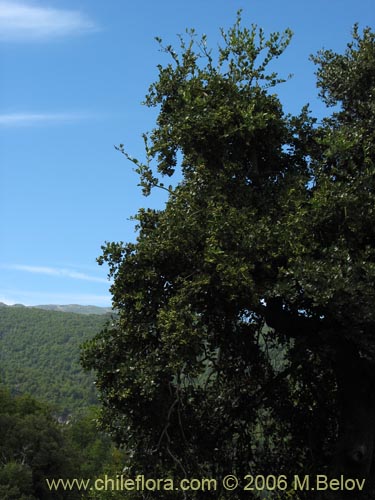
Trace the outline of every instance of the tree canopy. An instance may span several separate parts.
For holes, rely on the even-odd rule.
[[[95,370],[102,403],[102,425],[128,452],[128,471],[152,477],[213,477],[219,479],[228,474],[310,474],[332,471],[370,479],[374,433],[374,314],[375,242],[374,139],[375,35],[368,28],[361,34],[356,26],[344,55],[324,50],[314,57],[321,98],[335,111],[319,124],[305,107],[298,116],[286,115],[274,89],[284,80],[268,68],[281,55],[291,41],[291,32],[266,34],[256,26],[244,27],[239,14],[233,28],[222,32],[223,45],[216,51],[209,50],[205,36],[199,38],[193,30],[180,39],[179,51],[158,41],[171,58],[170,64],[159,66],[159,79],[151,85],[145,103],[159,108],[155,129],[145,136],[145,162],[131,157],[122,144],[118,149],[135,164],[145,194],[158,187],[170,193],[164,209],[141,209],[136,216],[138,233],[136,243],[107,243],[98,262],[108,264],[113,283],[111,290],[119,318],[85,346],[83,364]],[[219,489],[215,492],[189,491],[189,498],[257,498],[257,492]],[[280,498],[290,498],[290,491],[279,491]],[[182,492],[174,492],[170,498],[183,498]],[[182,180],[172,183],[177,170]]]
[[[60,425],[51,415],[52,409],[45,404],[37,401],[28,395],[11,396],[8,390],[0,385],[0,431],[1,435],[0,452],[0,494],[2,500],[71,500],[87,498],[96,498],[94,489],[79,487],[73,483],[75,478],[84,482],[89,478],[93,480],[97,477],[102,478],[106,472],[114,477],[120,468],[122,461],[122,453],[115,449],[108,436],[98,431],[96,423],[96,411],[93,407],[83,418],[73,420],[68,424]],[[53,481],[57,481],[71,481],[72,487],[53,487]]]

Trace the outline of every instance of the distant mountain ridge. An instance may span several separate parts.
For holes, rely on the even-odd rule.
[[[76,313],[81,314],[95,314],[100,315],[113,313],[112,308],[108,307],[102,307],[90,305],[85,306],[85,305],[72,304],[62,305],[57,305],[52,304],[48,305],[42,305],[32,306],[32,307],[40,309],[55,311]]]
[[[0,306],[15,307],[35,308],[53,311],[65,312],[81,314],[92,314],[101,315],[113,313],[113,309],[109,307],[102,307],[90,305],[81,305],[75,304],[59,305],[53,304],[30,306],[26,306],[22,304],[17,304],[10,306],[0,302]]]

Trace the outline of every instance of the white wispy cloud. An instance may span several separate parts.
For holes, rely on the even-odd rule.
[[[5,41],[18,41],[41,40],[85,33],[99,30],[98,27],[94,22],[81,12],[77,10],[69,10],[50,8],[39,5],[31,4],[15,0],[0,0],[0,40]]]
[[[52,267],[36,266],[11,264],[13,265],[4,265],[0,267],[4,267],[3,268],[31,273],[59,277],[68,278],[93,282],[102,283],[108,283],[107,279],[89,275],[88,274],[69,269]]]
[[[14,113],[0,114],[0,127],[7,127],[30,126],[40,124],[50,124],[55,123],[70,122],[89,118],[89,115],[84,113]]]

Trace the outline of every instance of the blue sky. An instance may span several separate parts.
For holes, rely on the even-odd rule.
[[[135,239],[134,224],[128,219],[143,205],[162,207],[164,199],[161,192],[145,199],[137,186],[137,176],[123,156],[113,146],[122,142],[133,156],[142,157],[142,133],[153,127],[156,112],[141,105],[149,85],[157,76],[156,64],[165,60],[154,39],[158,35],[167,43],[177,44],[176,35],[192,27],[208,36],[208,43],[215,47],[220,39],[219,28],[233,25],[237,9],[242,8],[244,24],[256,23],[268,32],[291,28],[295,34],[292,43],[277,65],[281,75],[295,74],[293,78],[277,89],[286,111],[297,113],[307,101],[318,117],[326,112],[317,98],[313,65],[307,58],[323,47],[342,51],[349,40],[353,24],[374,26],[375,9],[372,0],[184,0],[107,0],[0,0],[0,302],[33,305],[51,303],[61,304],[74,303],[108,306],[111,301],[106,269],[95,264],[103,241],[127,241]]]

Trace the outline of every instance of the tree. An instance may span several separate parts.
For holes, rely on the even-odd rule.
[[[76,474],[78,465],[75,459],[73,451],[64,438],[61,428],[51,416],[51,409],[27,395],[12,397],[6,389],[0,386],[0,433],[2,438],[0,445],[0,489],[1,497],[5,500],[33,500],[68,499],[82,498],[79,493],[71,491],[50,491],[46,479],[65,479]]]
[[[0,386],[0,433],[1,437],[0,450],[0,499],[5,500],[70,500],[88,498],[100,498],[100,493],[93,490],[79,490],[78,486],[64,489],[62,483],[54,489],[53,482],[59,481],[102,478],[106,474],[110,477],[115,477],[122,464],[122,453],[114,447],[108,436],[98,431],[96,423],[96,408],[91,408],[87,414],[64,425],[59,424],[52,416],[52,408],[26,395],[12,397],[8,390]],[[106,498],[110,498],[106,492]]]
[[[224,43],[215,54],[207,48],[206,37],[197,38],[193,31],[182,37],[179,53],[170,46],[164,48],[173,61],[159,70],[159,80],[151,86],[145,104],[160,107],[155,129],[145,138],[146,162],[132,158],[121,144],[119,148],[136,166],[145,195],[153,188],[167,189],[169,196],[164,210],[141,209],[136,216],[138,233],[136,244],[106,243],[99,264],[107,263],[114,282],[111,288],[114,306],[119,312],[118,321],[106,328],[85,347],[83,365],[95,369],[102,402],[102,424],[128,452],[128,472],[154,477],[212,477],[218,479],[217,491],[189,491],[189,498],[258,498],[257,491],[224,491],[219,480],[227,474],[303,474],[329,471],[333,461],[336,471],[355,477],[371,477],[374,422],[372,387],[374,355],[374,152],[373,148],[374,80],[374,34],[366,29],[362,36],[354,29],[354,41],[343,56],[325,50],[316,56],[318,83],[326,103],[342,106],[319,126],[305,107],[297,117],[286,116],[273,88],[284,81],[267,68],[285,50],[291,39],[290,30],[265,37],[262,29],[242,27],[240,14],[234,26],[222,35]],[[183,180],[167,188],[160,177],[171,178],[177,169]],[[279,498],[287,498],[293,485],[289,483]],[[339,439],[338,452],[332,444]]]

